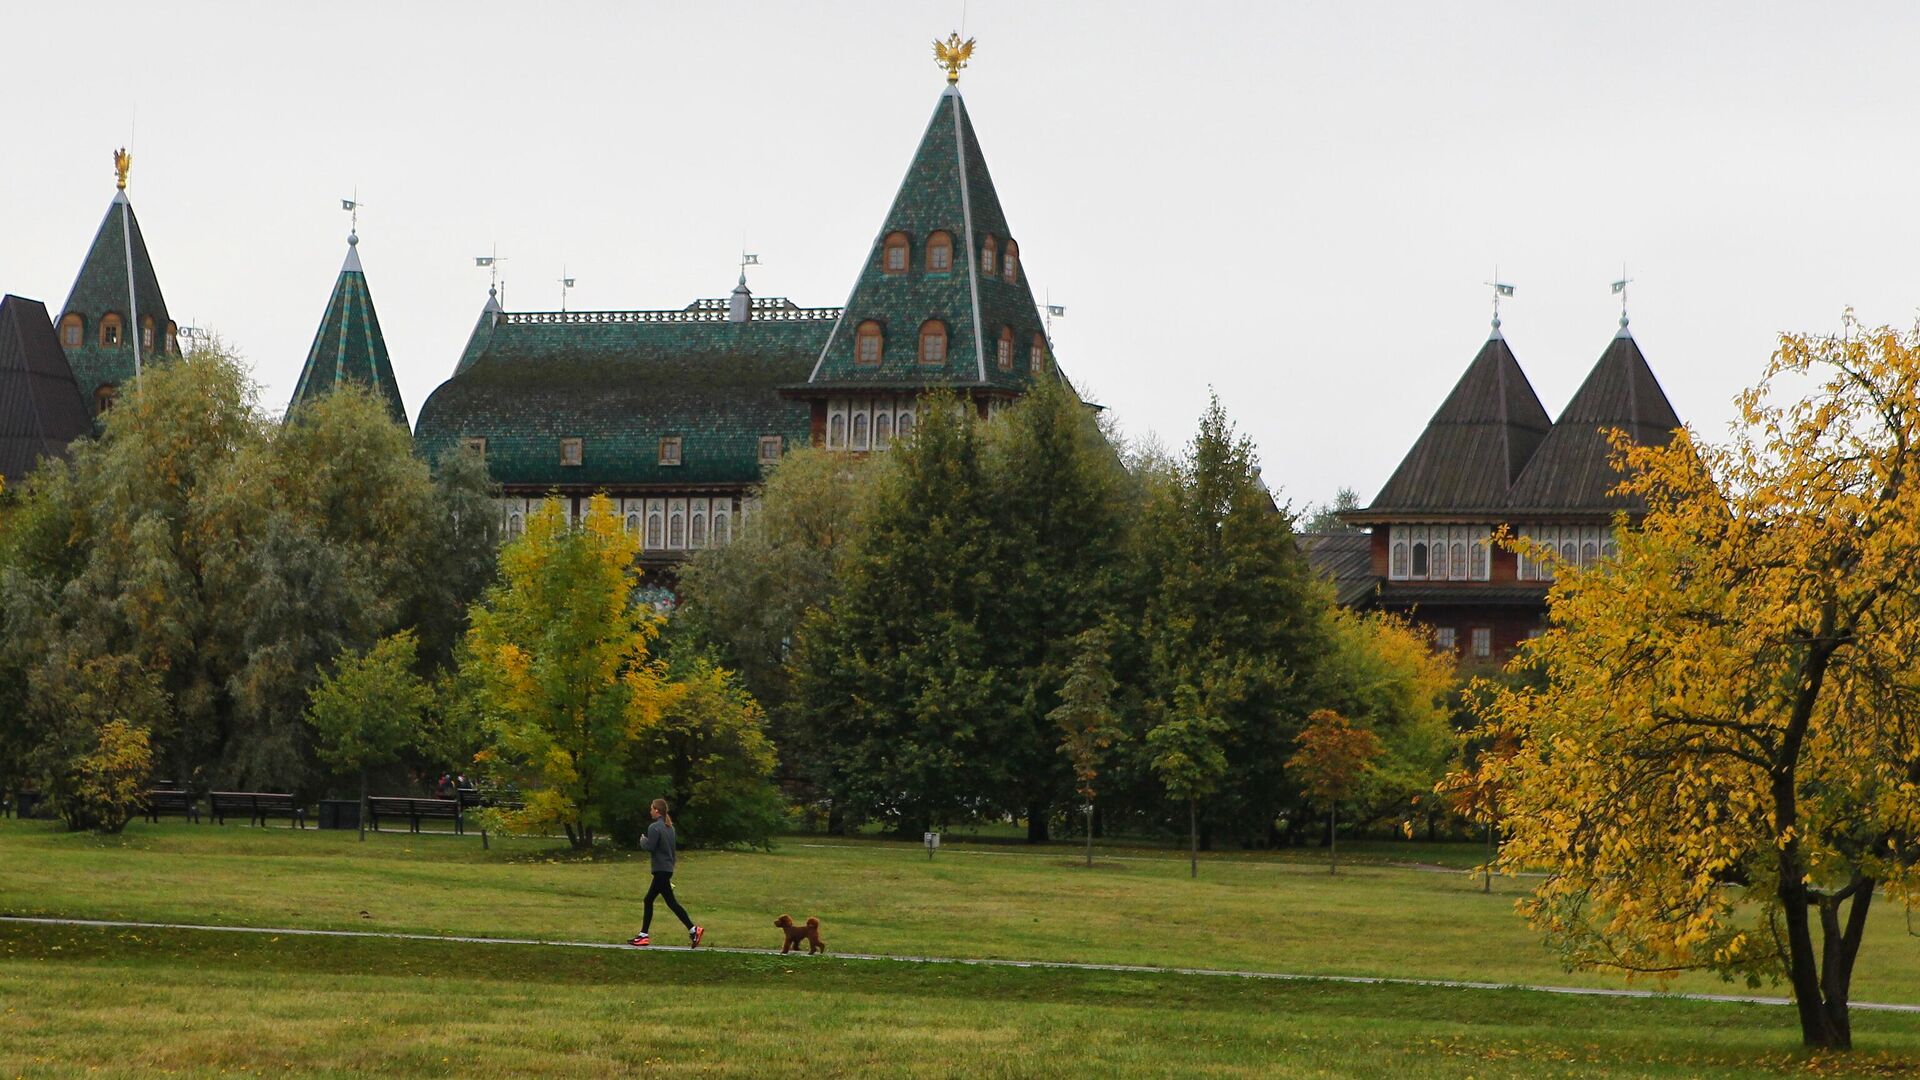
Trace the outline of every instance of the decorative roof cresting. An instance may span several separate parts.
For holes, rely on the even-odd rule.
[[[956,31],[946,41],[934,40],[933,45],[936,62],[946,69],[948,84],[957,84],[960,71],[967,66],[976,42],[970,37],[963,42]]]

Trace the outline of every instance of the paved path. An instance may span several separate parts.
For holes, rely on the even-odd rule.
[[[1790,999],[1768,996],[1663,992],[1637,989],[1572,987],[1457,980],[1306,974],[1241,970],[1058,961],[841,953],[832,953],[833,959],[855,961],[1178,975],[1366,985],[1409,986],[1472,990],[1517,990],[1553,994],[1610,998],[1650,999],[1788,1006]],[[460,943],[480,945],[509,945],[612,950],[631,952],[639,951],[622,943],[444,935],[392,932],[235,926],[14,916],[0,915],[0,923],[123,929],[166,930]],[[1920,1004],[1851,1002],[1852,1009],[1920,1014]],[[778,950],[710,946],[699,951],[742,955],[779,956]],[[678,950],[678,945],[653,947]]]

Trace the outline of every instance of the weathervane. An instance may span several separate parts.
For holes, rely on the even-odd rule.
[[[1632,281],[1627,276],[1625,264],[1623,263],[1622,274],[1621,278],[1613,282],[1611,288],[1612,293],[1621,297],[1621,312],[1619,320],[1620,327],[1624,330],[1628,325],[1627,300],[1627,287]]]
[[[1493,290],[1492,301],[1493,314],[1492,319],[1492,327],[1496,332],[1501,328],[1501,322],[1499,311],[1501,297],[1513,297],[1515,288],[1512,284],[1500,282],[1497,267],[1493,280],[1485,283]]]
[[[936,61],[947,70],[947,80],[950,84],[957,84],[960,71],[967,66],[976,42],[971,37],[962,42],[959,33],[955,32],[944,42],[935,39],[933,45]]]
[[[357,198],[357,186],[355,187],[353,198],[341,199],[341,206],[342,210],[349,212],[351,217],[349,241],[350,245],[357,245],[357,211],[362,205]]]
[[[563,264],[563,276],[559,280],[562,298],[561,309],[563,313],[567,311],[567,292],[575,286],[575,278],[569,276],[565,264]]]
[[[124,147],[114,151],[114,165],[117,177],[117,188],[123,192],[126,188],[131,162],[131,155]]]
[[[499,272],[497,263],[507,259],[497,256],[497,243],[488,256],[475,257],[475,267],[489,268],[490,272],[490,295],[497,295],[499,290]]]

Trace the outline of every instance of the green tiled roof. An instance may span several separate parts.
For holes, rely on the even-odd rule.
[[[357,238],[350,238],[348,258],[340,273],[288,407],[288,413],[351,379],[371,387],[387,401],[391,414],[404,426],[408,419],[357,250]]]
[[[759,438],[778,434],[788,449],[810,442],[810,410],[805,402],[782,398],[777,389],[805,381],[838,311],[769,308],[761,300],[749,322],[728,322],[724,307],[698,306],[677,312],[485,313],[457,372],[423,403],[415,433],[416,446],[430,459],[472,437],[485,438],[489,472],[498,483],[519,488],[629,489],[642,487],[739,486],[760,481]],[[681,465],[659,464],[660,439],[681,437]],[[561,465],[561,439],[583,439],[581,465]]]
[[[941,96],[906,175],[869,252],[840,323],[822,351],[810,378],[811,390],[845,386],[896,387],[983,385],[1018,392],[1029,383],[1029,345],[1042,329],[1021,256],[1016,281],[1007,283],[1002,273],[981,274],[979,258],[986,237],[993,236],[1003,257],[1011,234],[958,88],[949,87]],[[936,318],[945,322],[949,332],[947,362],[937,366],[918,363],[919,330],[924,321]],[[855,329],[866,320],[878,321],[885,330],[880,364],[856,364]],[[943,229],[955,239],[953,269],[943,274],[925,270],[925,245],[931,233]],[[885,237],[899,231],[910,237],[908,270],[890,274],[881,267]],[[1001,328],[1013,329],[1013,372],[1000,371],[996,360]]]
[[[66,354],[83,398],[93,410],[97,388],[106,384],[124,385],[134,377],[134,345],[140,330],[128,316],[128,243],[122,217],[131,228],[131,251],[134,282],[133,292],[141,323],[151,316],[156,329],[153,353],[162,353],[166,347],[169,317],[137,219],[123,191],[111,202],[61,313],[79,313],[85,321],[81,346],[66,348]],[[126,331],[119,346],[99,346],[100,318],[108,312],[121,315]]]

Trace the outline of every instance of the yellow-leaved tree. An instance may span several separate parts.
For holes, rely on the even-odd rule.
[[[1574,965],[1664,976],[1692,968],[1790,984],[1807,1046],[1849,1048],[1849,982],[1877,889],[1911,902],[1920,818],[1920,334],[1859,327],[1850,314],[1839,336],[1784,336],[1761,384],[1738,399],[1741,420],[1729,445],[1707,446],[1682,433],[1666,448],[1633,447],[1615,436],[1624,490],[1644,497],[1649,512],[1637,528],[1621,530],[1618,557],[1579,571],[1563,566],[1551,594],[1551,627],[1518,661],[1541,665],[1543,686],[1494,691],[1482,711],[1483,737],[1516,749],[1478,759],[1507,831],[1500,867],[1548,871],[1522,909]]]
[[[624,531],[606,496],[595,495],[578,523],[570,525],[561,499],[550,498],[529,518],[525,535],[505,546],[500,553],[501,579],[473,609],[462,670],[481,697],[480,710],[492,744],[478,758],[491,779],[516,785],[523,797],[523,808],[500,815],[504,826],[515,831],[561,830],[575,848],[590,848],[619,801],[628,798],[635,745],[654,728],[678,692],[649,648],[662,620],[635,599],[637,537]]]

